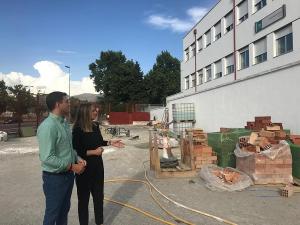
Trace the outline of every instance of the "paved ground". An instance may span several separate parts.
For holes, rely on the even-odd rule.
[[[155,179],[150,172],[151,181],[164,193],[171,198],[185,205],[229,220],[239,224],[249,224],[280,225],[299,224],[300,218],[299,208],[300,202],[300,194],[296,194],[289,199],[280,197],[277,187],[253,186],[241,192],[213,192],[207,189],[202,180],[198,177],[191,179],[187,178],[179,179]],[[8,142],[0,144],[0,225],[30,225],[41,224],[44,210],[44,198],[41,186],[41,173],[37,150],[36,138],[23,138],[21,139],[12,139]],[[124,178],[139,179],[144,179],[143,161],[148,160],[148,136],[147,129],[140,127],[131,127],[131,134],[140,136],[139,140],[132,141],[125,137],[126,149],[110,151],[104,155],[105,171],[106,179]],[[146,187],[141,184],[118,183],[114,184],[105,184],[105,196],[120,201],[133,205],[175,224],[179,224],[159,209],[152,200]],[[104,207],[105,225],[136,225],[161,224],[130,209],[106,202]],[[177,215],[196,224],[223,224],[215,220],[189,212],[160,198],[164,206]],[[76,187],[74,187],[72,198],[72,205],[69,216],[69,224],[78,225],[77,210]],[[92,205],[90,205],[90,224],[93,224]]]

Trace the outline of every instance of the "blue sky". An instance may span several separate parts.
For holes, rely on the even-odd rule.
[[[148,72],[152,67],[158,54],[163,50],[168,50],[174,56],[181,60],[182,54],[182,39],[189,28],[208,10],[215,4],[217,0],[143,0],[67,0],[1,0],[0,23],[1,30],[0,37],[0,72],[3,76],[13,72],[34,77],[41,77],[41,69],[33,68],[37,62],[45,61],[57,64],[62,71],[66,72],[64,65],[71,65],[72,80],[78,81],[89,75],[88,65],[97,59],[101,51],[112,50],[116,51],[121,50],[128,59],[132,59],[139,62],[144,73]]]

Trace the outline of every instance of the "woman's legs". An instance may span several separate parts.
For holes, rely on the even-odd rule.
[[[90,189],[88,181],[88,179],[83,179],[83,177],[79,177],[82,175],[77,175],[76,178],[77,191],[78,201],[78,211],[79,221],[80,225],[88,225],[89,223],[89,212],[88,210],[90,193]]]

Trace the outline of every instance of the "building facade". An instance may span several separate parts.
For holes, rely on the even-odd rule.
[[[220,127],[243,127],[247,121],[253,121],[255,116],[271,115],[273,122],[283,122],[285,128],[300,134],[300,48],[300,1],[288,0],[220,0],[192,29],[183,39],[183,59],[181,63],[181,92],[167,98],[167,104],[170,109],[175,103],[194,103],[196,115],[196,127],[200,127],[209,132],[218,131]]]

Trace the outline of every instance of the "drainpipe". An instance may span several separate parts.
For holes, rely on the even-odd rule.
[[[236,60],[237,62],[236,55],[236,5],[235,7],[236,3],[236,0],[233,0],[233,49],[234,65],[234,80],[238,79],[237,78],[237,69]]]
[[[194,35],[195,43],[195,92],[197,92],[197,81],[196,83],[197,79],[197,72],[196,74],[197,70],[196,64],[197,66],[196,62],[197,48],[196,37],[197,33],[197,29],[194,29],[194,33],[193,31]]]

